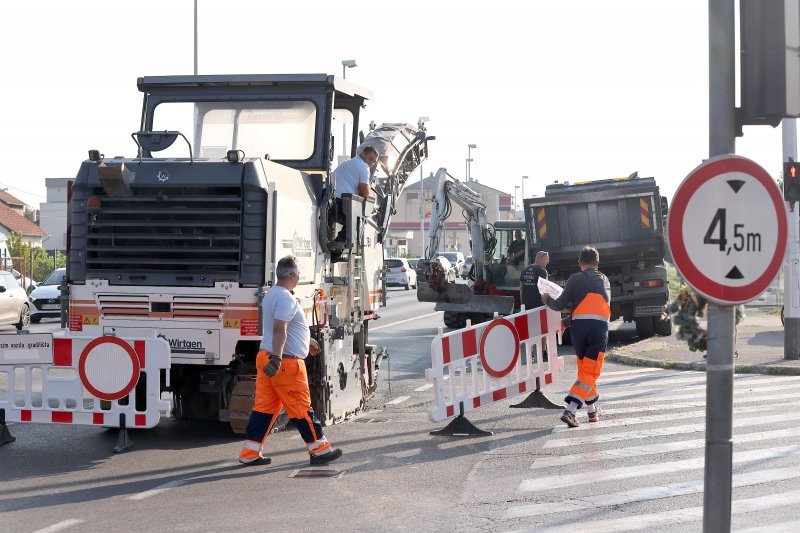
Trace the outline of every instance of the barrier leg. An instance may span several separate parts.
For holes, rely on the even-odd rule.
[[[565,406],[556,404],[547,398],[540,390],[540,382],[539,378],[536,378],[536,389],[521,402],[510,406],[510,408],[533,408],[556,409],[563,409]]]
[[[120,425],[116,444],[112,450],[114,453],[118,453],[132,446],[133,442],[129,438],[127,429],[126,424],[126,420],[124,412],[123,414],[120,414]]]
[[[5,409],[0,409],[0,446],[17,440],[11,435],[5,420]]]
[[[459,415],[455,418],[445,427],[440,430],[431,431],[429,435],[438,436],[453,436],[476,437],[489,436],[493,435],[493,431],[485,431],[478,428],[469,421],[464,415],[464,409],[463,402],[459,402]]]

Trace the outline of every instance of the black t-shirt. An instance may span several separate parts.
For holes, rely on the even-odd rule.
[[[540,277],[548,280],[548,273],[545,268],[535,264],[532,264],[524,268],[520,276],[520,282],[522,290],[522,301],[521,303],[525,305],[526,309],[532,309],[543,305],[537,283]]]
[[[510,263],[518,266],[524,259],[524,253],[525,243],[524,239],[519,239],[511,242],[508,248],[507,253],[507,258]],[[523,252],[516,257],[511,257],[519,252]]]

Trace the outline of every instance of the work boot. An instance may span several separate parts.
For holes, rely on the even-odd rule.
[[[562,414],[560,419],[567,424],[568,427],[574,428],[579,426],[579,422],[578,422],[574,413],[572,413],[568,410],[564,410]]]
[[[593,412],[588,412],[588,422],[592,423],[597,422],[599,421],[600,413],[600,409],[599,407]]]
[[[342,456],[342,450],[338,448],[327,453],[320,455],[310,455],[310,465],[321,465],[326,464],[335,460]]]
[[[239,459],[240,464],[243,466],[255,466],[266,465],[271,464],[272,460],[268,457],[260,456],[250,461],[246,461],[242,459]]]

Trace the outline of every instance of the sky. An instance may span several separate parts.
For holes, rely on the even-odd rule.
[[[685,176],[708,156],[708,3],[697,0],[620,0],[616,1],[538,0],[360,2],[307,0],[300,2],[241,0],[198,0],[199,74],[342,73],[341,60],[356,59],[358,66],[347,71],[347,79],[372,91],[375,96],[362,115],[362,129],[370,122],[416,122],[420,116],[429,116],[430,156],[422,168],[426,175],[444,166],[457,178],[464,178],[468,144],[473,144],[471,175],[480,182],[512,194],[524,183],[524,196],[542,195],[546,183],[611,178],[631,174],[654,177],[669,199]],[[136,87],[137,76],[191,74],[194,66],[193,0],[28,0],[0,2],[0,93],[5,104],[0,125],[0,186],[33,206],[45,201],[45,178],[73,177],[90,149],[97,148],[107,156],[136,154],[130,133],[138,129],[142,98]],[[737,142],[737,153],[755,160],[777,179],[782,159],[780,127],[747,127]]]

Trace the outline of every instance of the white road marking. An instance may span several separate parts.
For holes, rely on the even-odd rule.
[[[443,312],[435,312],[427,314],[410,318],[376,327],[370,327],[369,331],[372,332],[389,327],[398,325],[409,322],[432,316],[441,314]]]
[[[602,375],[598,383],[598,388],[601,392],[604,388],[611,391],[618,392],[633,389],[637,392],[642,392],[634,389],[647,388],[647,387],[656,388],[663,384],[680,384],[685,383],[689,386],[681,387],[680,392],[699,389],[705,390],[706,384],[705,374],[697,377],[688,377],[671,378],[660,380],[653,380],[641,381],[634,383],[612,383],[604,387],[602,379]],[[768,384],[773,385],[778,382],[783,383],[785,386],[797,384],[800,378],[785,378],[773,376],[763,376],[756,379],[746,379],[734,380],[734,390],[745,390],[749,388],[753,385]],[[674,389],[668,392],[675,392]]]
[[[800,521],[794,521],[790,522],[786,522],[777,524],[772,524],[768,526],[760,526],[743,530],[738,530],[738,533],[795,533],[800,530]]]
[[[561,501],[538,504],[523,505],[509,509],[503,517],[507,519],[543,515],[558,512],[566,512],[600,508],[698,493],[704,491],[703,479],[687,481],[658,486],[644,487],[626,491],[602,494],[594,494],[583,499],[578,498]],[[732,487],[743,487],[784,480],[792,479],[800,477],[800,466],[787,468],[777,468],[739,474],[734,474]],[[642,465],[644,469],[650,465]]]
[[[608,395],[600,385],[599,389],[600,395],[600,402],[621,403],[631,404],[660,402],[665,403],[670,403],[674,401],[688,400],[701,398],[705,398],[705,385],[698,387],[692,387],[680,390],[688,394],[670,394],[670,391],[665,391],[638,397],[631,394],[620,389],[617,394],[612,393]],[[734,389],[734,395],[740,396],[775,391],[786,391],[788,387],[794,386],[796,384],[782,384],[763,387],[750,388],[746,390]],[[689,393],[690,390],[697,391]]]
[[[635,405],[627,407],[616,407],[610,408],[604,413],[608,416],[613,416],[618,414],[648,412],[651,411],[664,411],[702,407],[706,405],[704,398],[702,401],[690,402],[671,402],[659,405]],[[800,392],[793,394],[779,394],[760,396],[734,397],[734,404],[774,401],[779,400],[786,400],[794,398],[800,398]],[[601,402],[603,406],[611,404],[608,404]],[[637,402],[624,402],[628,404]],[[618,404],[623,402],[614,402]]]
[[[576,485],[625,479],[691,470],[704,468],[704,457],[690,459],[602,470],[524,480],[520,483],[519,490],[525,492],[532,492],[557,489]],[[733,454],[733,464],[800,455],[800,444],[781,447],[747,451]]]
[[[691,440],[676,441],[639,446],[621,448],[576,454],[537,458],[530,468],[534,469],[554,467],[580,463],[584,461],[590,463],[594,461],[620,459],[650,455],[665,454],[687,450],[705,448],[705,439],[689,439]],[[733,436],[736,443],[756,442],[766,440],[774,440],[786,437],[800,437],[800,427],[764,432],[760,431]]]
[[[413,390],[416,392],[423,392],[432,388],[433,388],[433,384],[429,383],[428,383],[424,385]]]
[[[588,522],[578,523],[572,522],[566,525],[544,528],[539,527],[532,529],[524,530],[525,532],[552,533],[574,533],[574,531],[586,530],[595,533],[616,533],[622,531],[631,531],[649,529],[662,525],[672,526],[676,524],[702,520],[703,512],[703,507],[693,507],[691,508],[677,509],[659,513],[632,515],[622,518],[602,520],[594,519]],[[748,499],[734,500],[732,504],[732,514],[736,515],[782,507],[787,507],[800,503],[800,490],[783,493],[778,497],[773,494]]]
[[[670,374],[661,374],[657,375],[651,374],[643,376],[624,376],[618,379],[610,379],[606,380],[602,374],[598,381],[598,387],[615,388],[632,388],[652,386],[664,383],[691,383],[700,382],[704,383],[706,379],[705,373],[691,372],[687,372],[685,376]],[[634,379],[638,379],[638,381],[627,383],[620,383]]]
[[[667,373],[664,369],[658,368],[646,367],[634,369],[610,372],[603,373],[601,376],[613,377],[627,375],[646,373],[658,372]]]
[[[158,486],[153,489],[136,494],[127,498],[129,500],[142,500],[161,493],[173,488],[183,485],[185,481],[179,480],[174,480]]]
[[[69,519],[57,523],[52,525],[45,528],[34,531],[34,533],[53,533],[64,530],[73,526],[84,522],[84,520],[76,519]]]
[[[409,397],[411,396],[400,396],[396,398],[388,402],[387,401],[387,405],[396,405],[401,403],[411,398]]]
[[[707,416],[704,408],[691,411],[664,413],[650,416],[619,418],[602,420],[602,411],[601,414],[601,422],[583,424],[576,428],[569,428],[562,424],[556,427],[552,430],[553,434],[561,433],[566,431],[574,433],[580,431],[593,430],[601,428],[623,426],[681,420]],[[765,410],[764,406],[754,406],[737,408],[736,413],[741,414],[760,412]],[[771,410],[777,410],[783,408],[793,408],[797,402],[783,402],[769,405]]]
[[[548,440],[542,448],[552,448],[604,443],[638,439],[645,439],[656,436],[664,436],[705,431],[705,422],[687,425],[612,433],[571,438],[563,438]],[[740,427],[764,425],[784,422],[790,420],[800,420],[800,412],[786,412],[771,416],[762,416],[739,419],[734,418],[733,427]]]

